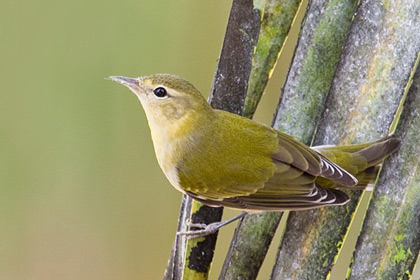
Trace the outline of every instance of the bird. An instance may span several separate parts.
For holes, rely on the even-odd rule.
[[[221,110],[213,109],[198,90],[189,82],[178,76],[170,74],[156,74],[135,78],[111,75],[109,79],[127,87],[138,97],[147,117],[158,163],[170,183],[179,191],[206,205],[217,207],[228,207],[244,211],[234,219],[242,217],[248,212],[263,211],[306,210],[327,206],[345,205],[350,199],[345,190],[363,190],[372,186],[376,178],[383,160],[399,148],[400,140],[391,135],[370,143],[341,146],[326,146],[310,147],[275,129],[247,118]],[[215,232],[222,226],[232,221],[227,221],[209,225],[190,225],[202,228],[199,233],[187,232],[186,235],[199,236]]]

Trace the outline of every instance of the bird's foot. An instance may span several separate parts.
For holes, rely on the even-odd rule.
[[[234,221],[239,219],[247,215],[247,212],[241,212],[240,214],[228,220],[223,221],[219,222],[215,222],[207,225],[208,224],[198,223],[193,223],[189,221],[187,221],[187,225],[190,229],[193,228],[197,228],[197,230],[191,230],[183,232],[177,232],[178,237],[179,236],[185,236],[189,239],[195,238],[202,237],[215,233],[222,227],[233,222]]]
[[[190,229],[193,228],[198,228],[195,230],[190,230],[183,232],[177,232],[177,235],[181,236],[185,236],[189,239],[207,236],[216,232],[224,225],[224,222],[217,222],[209,224],[197,223],[193,223],[189,221],[187,221],[187,225]]]

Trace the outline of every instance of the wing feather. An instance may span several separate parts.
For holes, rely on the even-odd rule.
[[[178,176],[182,190],[194,198],[204,203],[215,206],[225,206],[234,208],[256,210],[269,210],[273,211],[299,209],[309,209],[327,205],[339,205],[347,202],[348,196],[342,191],[327,188],[317,185],[317,179],[330,180],[342,185],[349,186],[357,184],[357,180],[349,173],[318,152],[297,141],[292,137],[266,127],[252,125],[249,123],[246,131],[240,130],[241,136],[248,144],[243,147],[236,142],[235,133],[236,125],[226,126],[230,129],[221,129],[224,141],[211,143],[207,146],[200,146],[200,156],[206,158],[207,166],[201,166],[202,159],[186,155],[181,163],[177,165]],[[252,150],[246,149],[250,146],[256,148]],[[229,115],[228,119],[238,117]],[[249,120],[239,120],[244,122]]]
[[[314,176],[319,176],[333,181],[338,184],[350,187],[357,185],[357,179],[351,174],[333,162],[325,156],[305,145],[299,142],[292,137],[288,135],[278,132],[279,148],[273,155],[273,160],[289,164]],[[285,158],[289,159],[290,155],[292,159],[292,162],[288,161],[289,162],[284,161]],[[288,156],[285,156],[281,153],[284,153]]]
[[[277,151],[272,155],[273,159],[286,163],[290,164],[302,170],[307,172],[312,175],[317,176],[321,173],[320,163],[320,159],[317,153],[288,135],[279,132],[277,133],[278,143],[278,147]]]
[[[311,197],[287,197],[279,196],[259,197],[257,198],[253,195],[228,198],[218,201],[214,201],[199,197],[192,193],[187,193],[200,202],[210,205],[217,206],[223,206],[245,210],[277,211],[284,210],[303,210],[317,208],[322,206],[335,205],[342,205],[348,202],[349,198],[346,193],[338,190],[321,188],[323,187],[316,186],[317,190],[316,194]]]

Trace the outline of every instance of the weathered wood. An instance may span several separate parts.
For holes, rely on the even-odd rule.
[[[261,24],[261,11],[253,6],[253,1],[247,0],[234,0],[230,15],[224,41],[210,95],[209,100],[213,108],[226,110],[242,116],[248,85],[249,76],[251,71],[253,50],[257,43]]]
[[[261,26],[261,30],[256,49],[253,57],[251,74],[249,83],[248,92],[245,102],[244,116],[252,117],[277,60],[280,51],[298,9],[300,1],[285,0],[281,1],[271,1],[267,1],[264,10],[264,17]],[[264,259],[281,217],[282,213],[279,212],[275,213],[265,213],[250,215],[242,219],[238,225],[220,275],[218,279],[255,279],[259,271]]]
[[[253,1],[247,0],[234,0],[232,6],[224,41],[210,95],[209,102],[214,108],[226,110],[238,114],[242,114],[250,73],[253,50],[257,42],[261,21],[259,6],[254,7]],[[164,279],[207,279],[217,238],[217,232],[198,240],[186,240],[185,236],[181,238],[177,237],[170,256],[165,274]],[[196,223],[209,223],[220,221],[223,213],[223,208],[211,208],[192,201],[184,196],[183,200],[187,201],[181,207],[178,229],[186,229],[188,216],[183,213],[189,213],[189,209],[193,208],[197,210],[191,213],[191,222]],[[182,254],[186,258],[179,258]]]
[[[234,234],[231,245],[223,266],[219,279],[256,279],[273,237],[276,230],[282,214],[281,212],[272,212],[270,213],[263,213],[248,215],[239,222]]]
[[[308,9],[296,52],[284,86],[276,117],[276,128],[292,133],[296,138],[309,144],[313,137],[316,126],[324,109],[324,105],[345,40],[349,31],[353,16],[358,4],[359,0],[333,1],[318,0],[311,3]],[[297,112],[300,117],[295,117]]]
[[[184,265],[182,279],[200,280],[204,280],[208,278],[209,272],[213,259],[217,238],[217,231],[216,233],[199,238],[186,239],[186,249],[184,249],[185,255]],[[223,213],[222,208],[214,208],[202,205],[202,204],[193,200],[191,212],[191,221],[194,223],[202,223],[207,224],[220,221]]]
[[[252,61],[252,69],[250,74],[248,90],[246,97],[243,115],[251,119],[255,111],[276,64],[278,56],[287,36],[299,6],[302,0],[267,0],[264,9],[264,14],[257,46]]]
[[[328,3],[317,1],[312,1],[308,9],[308,16],[303,27],[301,36],[292,65],[296,65],[289,73],[287,85],[290,85],[285,92],[285,95],[295,93],[292,89],[297,83],[294,77],[295,72],[304,69],[305,78],[300,79],[301,84],[306,82],[311,75],[317,75],[318,82],[324,87],[317,86],[315,91],[303,91],[302,95],[293,97],[300,99],[303,95],[307,96],[306,101],[307,106],[321,110],[331,82],[334,68],[337,63],[351,20],[357,1],[347,1],[343,3]],[[254,279],[257,274],[282,213],[267,213],[247,217],[238,226],[235,236],[224,265],[220,279],[235,279],[241,277],[248,279]],[[281,130],[295,136],[300,140],[309,144],[313,136],[299,129],[306,126],[307,130],[314,131],[318,119],[313,119],[308,123],[306,110],[296,110],[296,106],[287,100],[283,104],[283,109],[288,108],[288,114],[296,120],[301,120],[302,125],[298,128],[290,126]],[[251,238],[248,234],[250,228],[259,228],[258,232],[263,232],[266,234]],[[285,120],[284,115],[277,118],[275,126],[280,129]],[[319,68],[328,68],[328,73],[319,74]],[[327,49],[334,54],[328,56],[323,54]],[[255,54],[254,58],[263,56]],[[251,100],[248,95],[246,101]],[[323,98],[318,97],[323,94]]]
[[[181,279],[184,265],[184,259],[186,248],[186,239],[180,236],[176,235],[172,250],[168,262],[163,280]],[[185,222],[189,217],[191,212],[192,203],[192,199],[184,194],[182,198],[179,217],[178,222],[177,232],[187,231],[187,226]]]
[[[345,49],[338,65],[326,104],[326,107],[317,130],[315,145],[324,144],[340,144],[371,141],[386,135],[396,112],[417,56],[420,37],[418,32],[419,2],[415,0],[409,1],[370,1],[366,0],[361,2],[348,37]],[[351,201],[346,206],[325,208],[319,210],[292,212],[287,223],[287,228],[276,264],[277,279],[325,279],[329,273],[339,250],[350,223],[361,192],[350,192]]]
[[[404,109],[395,136],[402,140],[402,145],[399,151],[388,159],[381,173],[381,177],[376,186],[374,194],[364,222],[362,233],[359,237],[354,256],[354,262],[351,269],[350,279],[409,279],[420,250],[420,147],[420,68],[418,68],[404,104]]]

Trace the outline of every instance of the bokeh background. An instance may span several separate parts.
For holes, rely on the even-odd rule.
[[[136,97],[125,88],[105,79],[109,75],[139,76],[155,73],[171,73],[181,75],[195,84],[204,94],[208,95],[222,44],[231,3],[227,1],[201,1],[193,0],[171,1],[141,0],[102,1],[62,0],[15,1],[0,0],[0,279],[160,279],[163,275],[175,233],[181,194],[171,187],[157,165],[144,113]],[[257,114],[258,120],[269,123],[277,101],[281,82],[279,77],[270,84],[272,94],[267,94]],[[218,246],[212,279],[216,279],[234,227],[222,231]],[[277,76],[283,76],[288,67],[282,67]],[[268,278],[269,268],[262,274],[261,279]]]

